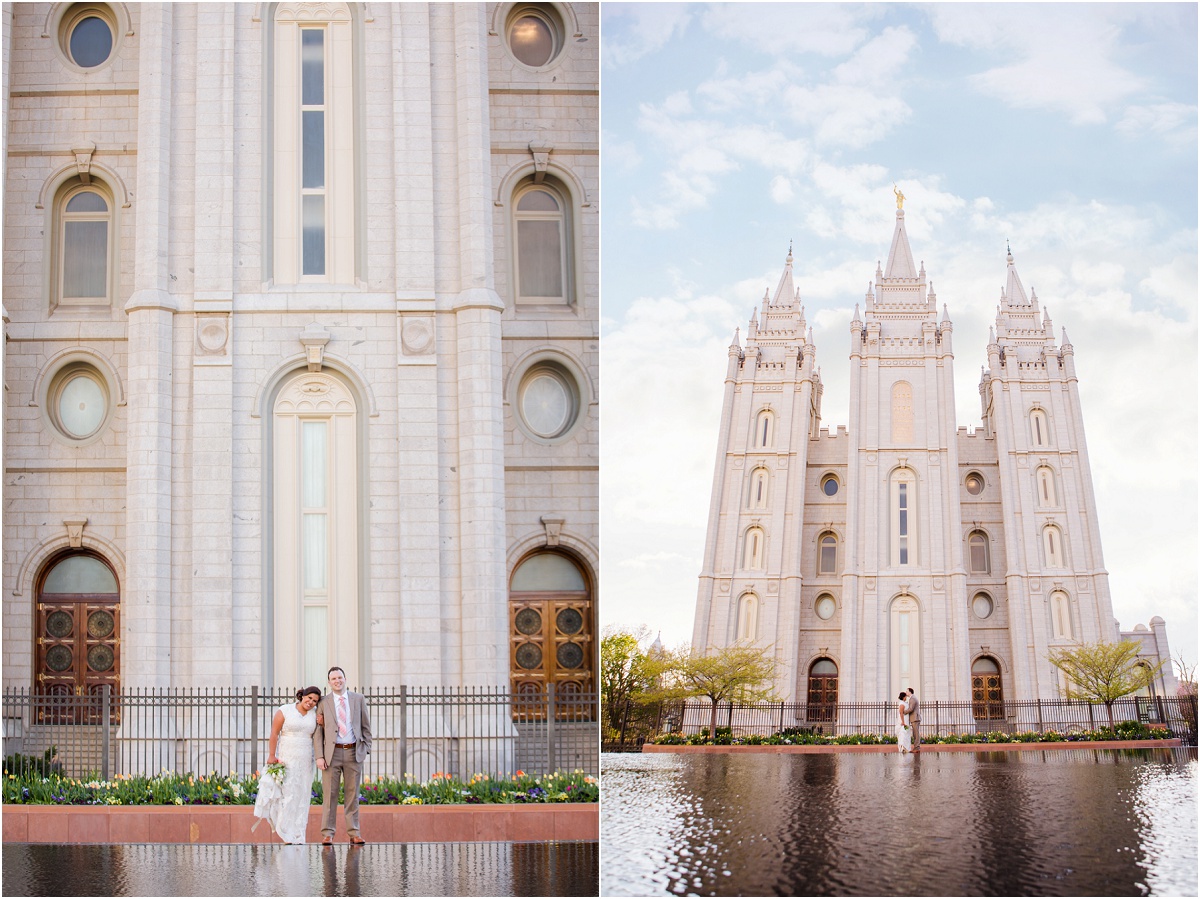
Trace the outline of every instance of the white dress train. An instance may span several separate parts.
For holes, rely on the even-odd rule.
[[[275,833],[287,843],[305,843],[310,810],[315,767],[312,739],[316,726],[315,709],[302,716],[294,703],[288,703],[278,709],[284,714],[284,724],[277,741],[276,756],[287,768],[281,791],[275,787],[264,766],[254,811],[255,817],[268,820]]]

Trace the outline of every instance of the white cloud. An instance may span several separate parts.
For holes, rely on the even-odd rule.
[[[1124,134],[1132,136],[1149,133],[1165,138],[1175,145],[1195,146],[1197,110],[1196,105],[1173,102],[1164,102],[1141,106],[1131,106],[1126,108],[1124,116],[1115,126],[1116,130]]]
[[[770,187],[770,194],[773,201],[780,204],[785,205],[790,203],[794,200],[796,195],[795,190],[790,179],[781,175],[777,175],[771,180]]]
[[[637,60],[660,49],[671,39],[685,30],[693,15],[686,4],[665,3],[603,4],[602,11],[605,33],[601,48],[605,66],[612,67],[631,64]]]
[[[846,4],[785,3],[775,4],[728,3],[714,5],[706,9],[701,20],[707,30],[724,40],[740,41],[763,53],[777,56],[804,53],[814,53],[829,56],[841,56],[851,52],[867,38],[868,32],[862,23],[876,13],[868,7],[857,7]]]
[[[1123,100],[1147,87],[1147,80],[1119,65],[1121,26],[1130,20],[1132,13],[1121,5],[1026,5],[1017,16],[1009,5],[935,4],[928,11],[937,36],[944,41],[989,52],[1008,61],[971,76],[970,81],[979,91],[1017,108],[1045,109],[1066,114],[1074,124],[1104,124]]]

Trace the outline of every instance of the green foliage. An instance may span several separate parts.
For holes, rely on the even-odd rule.
[[[165,770],[152,778],[119,775],[109,782],[94,778],[67,778],[58,774],[16,773],[4,770],[2,802],[14,804],[97,805],[127,806],[146,805],[252,805],[257,797],[259,776],[174,774]],[[507,779],[478,774],[466,781],[438,773],[425,783],[416,782],[410,774],[402,779],[382,778],[360,784],[360,803],[384,805],[410,804],[414,805],[585,802],[599,801],[598,780],[578,770],[537,777],[519,771]],[[311,790],[311,804],[322,804],[321,783],[314,779]],[[339,803],[344,796],[344,788],[339,794]]]
[[[46,776],[56,773],[61,774],[62,768],[61,763],[57,762],[57,746],[53,745],[44,752],[41,758],[14,753],[4,758],[4,770],[10,772],[36,774],[40,776]]]
[[[713,649],[706,655],[694,654],[686,644],[658,659],[650,660],[649,670],[662,685],[657,695],[662,698],[679,699],[706,697],[711,703],[711,730],[715,733],[719,703],[727,701],[746,702],[771,701],[775,700],[773,688],[776,664],[769,648],[740,644]]]
[[[1114,726],[1113,717],[1113,704],[1118,700],[1150,685],[1166,660],[1162,660],[1153,666],[1138,656],[1139,644],[1127,640],[1114,643],[1101,642],[1050,651],[1048,658],[1050,662],[1062,671],[1068,680],[1067,699],[1077,698],[1092,702],[1105,703],[1108,712],[1110,727]]]
[[[647,628],[641,627],[634,632],[608,627],[601,640],[600,653],[602,727],[606,741],[616,741],[624,731],[627,740],[632,735],[645,735],[653,728],[654,721],[643,704],[652,701],[655,687],[655,676],[652,663],[648,655],[639,646],[648,636]]]

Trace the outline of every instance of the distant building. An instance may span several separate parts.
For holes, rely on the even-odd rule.
[[[1062,683],[1047,654],[1070,644],[1140,637],[1147,659],[1170,658],[1164,624],[1156,617],[1153,633],[1118,634],[1104,565],[1072,346],[1064,329],[1060,343],[1035,294],[1026,292],[1011,256],[980,388],[984,423],[972,432],[955,424],[952,323],[910,250],[902,207],[898,208],[891,248],[851,323],[849,428],[821,429],[822,384],[789,253],[780,284],[752,316],[743,347],[735,334],[729,359],[708,530],[692,645],[701,651],[743,640],[772,646],[780,664],[777,691],[788,700],[812,703],[883,701],[912,686],[920,697],[951,701],[1056,698]],[[1173,696],[1174,677],[1168,662],[1157,681],[1156,690]]]
[[[353,685],[489,686],[566,692],[595,690],[594,600],[598,567],[598,5],[586,3],[5,3],[3,12],[4,216],[4,337],[3,684],[74,695],[100,688],[324,685],[328,665],[343,665]]]

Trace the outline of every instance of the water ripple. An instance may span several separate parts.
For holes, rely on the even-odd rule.
[[[604,755],[601,895],[1196,895],[1196,750],[1129,752],[1084,749],[1013,753],[958,753],[830,755]]]

